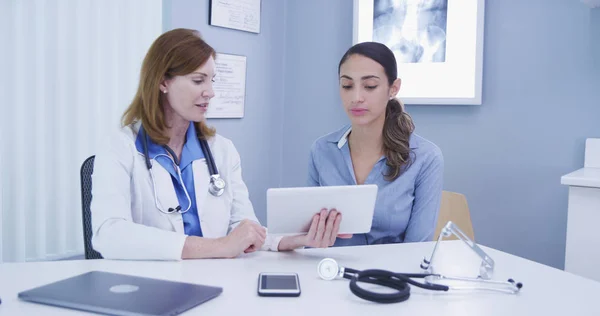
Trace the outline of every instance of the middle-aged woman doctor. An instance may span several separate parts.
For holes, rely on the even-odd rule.
[[[334,210],[323,210],[314,216],[307,235],[279,237],[269,236],[256,218],[241,174],[240,157],[231,141],[217,134],[204,121],[209,101],[214,95],[212,84],[215,73],[215,50],[202,39],[197,31],[186,29],[175,29],[162,34],[151,46],[143,62],[137,94],[123,116],[123,126],[96,156],[93,177],[91,211],[92,215],[93,247],[108,259],[172,260],[196,258],[226,258],[259,250],[290,250],[304,246],[325,247],[334,245],[342,216]]]

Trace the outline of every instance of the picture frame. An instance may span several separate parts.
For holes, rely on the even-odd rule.
[[[354,0],[353,44],[369,41],[381,42],[394,51],[398,65],[398,76],[403,81],[397,97],[406,104],[439,104],[482,105],[482,93],[484,22],[485,0],[401,0],[397,1],[375,0]]]
[[[215,95],[211,100],[207,111],[205,115],[207,119],[220,118],[243,118],[245,111],[246,76],[247,72],[247,57],[243,55],[239,55],[223,53],[218,53],[215,60],[216,66],[216,71],[213,86],[213,90]]]
[[[209,17],[208,19],[209,25],[255,33],[260,33],[261,15],[262,0],[209,0]]]

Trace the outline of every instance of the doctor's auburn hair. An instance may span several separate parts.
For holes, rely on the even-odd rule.
[[[165,32],[154,41],[147,53],[142,63],[138,88],[134,98],[122,118],[122,125],[127,126],[140,121],[149,137],[158,144],[166,144],[169,140],[166,133],[167,127],[160,94],[160,82],[165,78],[190,74],[204,64],[211,57],[216,58],[216,51],[202,39],[198,31],[180,28]],[[204,139],[215,136],[215,129],[209,127],[203,122],[194,122],[195,126]]]
[[[386,180],[392,181],[398,178],[402,173],[402,171],[409,167],[412,162],[409,139],[415,128],[412,118],[405,110],[402,102],[396,98],[393,98],[388,101],[385,114],[385,118],[382,137],[383,143],[383,151],[387,161],[386,164],[388,169],[385,175]],[[388,85],[391,86],[397,78],[397,63],[393,52],[386,45],[376,42],[362,42],[353,46],[345,53],[340,62],[338,68],[338,76],[342,65],[350,56],[357,54],[368,58],[378,63],[383,67],[388,80]]]

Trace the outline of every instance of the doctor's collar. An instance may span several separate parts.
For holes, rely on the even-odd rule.
[[[148,136],[143,127],[143,125],[140,125],[138,131],[135,143],[136,148],[139,153],[143,155],[144,153],[144,141],[147,141],[148,158],[153,159],[158,155],[165,153],[165,149],[160,145],[156,143]],[[143,140],[145,136],[146,140]]]
[[[203,158],[204,156],[198,140],[195,127],[192,121],[190,123],[186,135],[186,140],[182,152],[182,160],[180,163],[181,167],[182,167],[190,163],[194,160]],[[147,134],[140,123],[135,143],[136,148],[139,153],[144,154],[144,136],[147,137],[148,155],[150,159],[155,159],[157,155],[166,153],[166,152],[163,146],[154,142]]]

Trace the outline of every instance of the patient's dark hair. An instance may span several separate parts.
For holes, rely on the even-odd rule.
[[[409,166],[412,161],[410,153],[409,139],[415,127],[411,116],[405,111],[403,103],[396,98],[392,98],[388,102],[386,109],[383,131],[383,148],[384,154],[387,160],[388,171],[385,175],[387,181],[392,181],[399,177],[405,166]],[[388,80],[388,86],[391,86],[397,78],[397,63],[394,54],[388,47],[383,44],[375,42],[363,42],[353,46],[345,53],[340,62],[338,68],[338,76],[342,65],[351,55],[361,55],[371,59],[378,63],[383,67]]]

